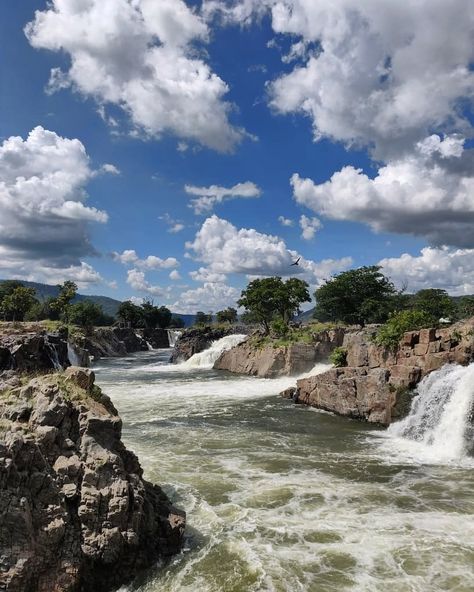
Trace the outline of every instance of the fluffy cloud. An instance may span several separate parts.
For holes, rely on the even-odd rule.
[[[474,249],[451,249],[447,247],[435,248],[427,247],[422,249],[419,256],[404,254],[397,258],[387,258],[380,261],[383,271],[387,275],[400,287],[406,287],[408,292],[414,292],[426,288],[440,288],[445,289],[452,295],[474,294]]]
[[[243,183],[239,183],[230,188],[214,185],[207,187],[200,187],[189,185],[185,185],[185,192],[198,197],[191,200],[191,206],[196,214],[200,214],[211,211],[215,205],[227,200],[238,198],[258,198],[261,194],[259,187],[252,182],[247,181]]]
[[[299,255],[297,252],[288,250],[284,241],[278,237],[261,233],[253,229],[238,229],[229,222],[214,215],[205,220],[201,228],[197,233],[193,242],[187,243],[186,247],[194,253],[194,258],[206,264],[207,268],[201,268],[198,273],[194,272],[193,279],[206,279],[206,274],[216,274],[220,277],[230,273],[242,274],[252,276],[267,276],[274,275],[287,276],[297,274],[308,281],[311,285],[317,285],[324,279],[336,272],[347,268],[353,262],[350,257],[337,260],[330,259],[317,263],[301,257],[298,266],[290,266]]]
[[[302,229],[302,238],[306,240],[312,240],[317,232],[322,226],[322,225],[319,219],[314,217],[310,218],[302,214],[299,221],[300,228]]]
[[[67,72],[56,68],[52,70],[49,85],[50,92],[70,87],[84,95],[95,99],[99,104],[103,119],[109,120],[104,105],[119,105],[129,115],[138,133],[156,137],[164,133],[170,133],[223,152],[231,150],[246,134],[232,126],[227,119],[231,105],[223,100],[228,91],[226,83],[218,77],[198,54],[197,44],[206,42],[210,34],[203,19],[182,0],[52,0],[44,11],[36,11],[34,20],[24,29],[32,47],[67,53],[72,61]]]
[[[160,216],[159,215],[159,219],[164,221],[168,226],[168,232],[174,234],[175,234],[181,231],[185,228],[185,225],[179,221],[172,218],[169,213],[165,213],[164,215]]]
[[[137,267],[141,269],[152,270],[167,269],[179,266],[179,263],[177,259],[173,257],[169,257],[165,259],[152,255],[148,256],[143,259],[139,258],[135,250],[124,250],[122,253],[114,252],[112,256],[114,260],[125,265]]]
[[[169,278],[174,281],[181,279],[181,275],[180,274],[177,270],[170,271]]]
[[[278,217],[278,220],[281,225],[287,227],[292,227],[294,224],[293,220],[285,217],[281,215],[281,216]]]
[[[225,274],[213,272],[203,267],[200,267],[199,270],[190,272],[189,274],[191,278],[195,281],[207,283],[223,283],[227,280],[227,276]]]
[[[181,294],[179,299],[171,305],[172,310],[184,314],[193,314],[198,310],[211,311],[215,312],[223,309],[229,306],[236,306],[236,302],[240,296],[240,291],[233,287],[218,283],[205,283],[202,287],[185,291]]]
[[[442,140],[434,134],[418,144],[415,153],[396,160],[380,168],[375,178],[371,179],[360,170],[349,166],[334,174],[330,180],[318,185],[310,179],[303,179],[295,173],[291,180],[296,201],[322,215],[337,220],[352,220],[367,223],[375,230],[411,234],[425,237],[435,245],[448,244],[463,247],[474,247],[474,237],[472,230],[474,219],[474,155],[472,150],[464,150],[460,139],[451,137]]]
[[[275,33],[291,35],[295,42],[283,61],[297,61],[292,71],[279,77],[270,86],[271,106],[280,113],[300,112],[311,118],[315,139],[326,137],[349,144],[356,143],[375,147],[377,156],[384,159],[400,154],[431,131],[437,129],[463,131],[471,128],[471,123],[463,113],[463,101],[472,101],[474,94],[474,45],[471,40],[474,24],[474,8],[471,0],[452,0],[448,2],[427,0],[395,2],[390,0],[240,0],[225,2],[205,1],[205,12],[209,16],[218,11],[227,21],[248,22],[266,10],[271,11],[272,26]]]
[[[146,293],[155,296],[160,296],[164,293],[161,287],[151,285],[146,279],[145,273],[136,269],[132,269],[127,272],[127,282],[132,288],[138,292]]]
[[[104,223],[108,220],[105,212],[86,205],[87,195],[85,187],[94,174],[84,146],[79,140],[65,138],[37,126],[25,140],[20,137],[11,137],[4,141],[0,147],[0,269],[13,271],[14,275],[45,281],[74,279],[83,285],[101,280],[100,275],[80,259],[97,253],[90,243],[88,229],[91,222]]]

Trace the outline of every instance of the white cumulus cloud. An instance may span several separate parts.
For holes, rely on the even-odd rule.
[[[167,269],[179,266],[179,263],[177,259],[173,257],[169,257],[165,259],[152,255],[150,255],[143,259],[140,259],[135,250],[125,250],[121,253],[115,252],[111,254],[114,260],[125,265],[137,267],[141,269],[152,270]]]
[[[202,18],[182,0],[51,0],[45,10],[36,11],[34,20],[26,26],[25,33],[34,48],[66,53],[70,59],[70,66],[66,71],[56,68],[52,69],[48,90],[54,92],[68,87],[98,102],[102,118],[109,121],[106,111],[107,105],[118,105],[130,116],[138,134],[157,137],[165,133],[196,142],[213,149],[224,152],[232,150],[242,139],[246,133],[230,124],[228,118],[231,105],[224,99],[229,87],[207,64],[197,48],[209,39],[208,27]]]
[[[426,0],[396,2],[388,0],[234,0],[226,3],[209,0],[205,4],[205,13],[209,18],[217,12],[228,21],[247,23],[269,11],[274,33],[291,36],[293,45],[282,61],[296,63],[291,71],[281,75],[270,85],[270,105],[280,113],[301,113],[311,118],[315,140],[325,137],[349,144],[361,144],[375,147],[377,156],[385,159],[399,154],[434,130],[466,131],[473,128],[463,111],[463,103],[472,102],[474,95],[474,45],[472,41],[474,26],[474,6],[471,0],[432,1]]]
[[[238,229],[228,221],[214,215],[206,219],[193,241],[186,244],[187,248],[193,253],[193,257],[207,266],[192,274],[193,279],[209,281],[211,277],[219,278],[231,273],[240,274],[248,276],[267,276],[278,275],[282,276],[297,275],[309,282],[313,286],[319,284],[321,280],[338,271],[345,269],[351,265],[352,261],[350,257],[339,259],[329,259],[319,262],[308,260],[301,256],[295,251],[289,250],[281,238],[271,235],[261,233],[254,229]],[[300,256],[299,266],[290,265]],[[209,274],[219,274],[213,276]]]
[[[413,255],[406,253],[396,258],[383,258],[379,263],[384,273],[391,278],[398,287],[406,287],[407,292],[412,293],[424,288],[439,288],[447,290],[452,295],[474,294],[474,249],[457,249],[446,247],[435,248],[431,247],[422,248],[420,255]]]
[[[472,230],[474,219],[474,156],[471,150],[464,150],[461,141],[448,137],[444,141],[434,134],[418,144],[416,152],[389,163],[379,169],[375,178],[371,179],[359,169],[349,166],[334,174],[329,181],[319,184],[295,174],[291,178],[295,200],[321,215],[337,220],[352,220],[366,223],[376,231],[404,233],[425,237],[436,245],[447,244],[464,247],[474,247],[474,237]]]
[[[91,223],[105,223],[108,218],[107,213],[94,207],[86,205],[87,199],[86,185],[95,175],[84,146],[78,139],[68,139],[38,126],[30,132],[26,139],[17,136],[6,139],[0,146],[0,254],[0,270],[16,269],[15,275],[40,281],[53,281],[58,278],[75,279],[83,285],[101,280],[100,275],[80,259],[97,254],[89,239],[89,228]]]
[[[197,197],[191,200],[191,206],[196,214],[201,214],[211,211],[215,205],[231,199],[242,198],[257,198],[261,196],[261,190],[255,183],[248,181],[247,182],[239,183],[230,188],[214,185],[207,187],[201,187],[190,185],[185,185],[185,189],[186,193]]]
[[[151,285],[146,279],[144,272],[137,269],[132,269],[127,271],[127,282],[132,288],[138,292],[146,293],[155,296],[162,296],[164,292],[163,289],[158,286]]]
[[[283,215],[280,215],[278,218],[279,223],[283,226],[287,227],[291,227],[294,225],[294,221],[292,219],[284,217]]]
[[[322,225],[319,219],[315,217],[310,218],[302,214],[299,221],[300,228],[302,229],[302,238],[306,240],[312,240],[317,232],[322,226]]]
[[[241,291],[233,287],[218,283],[205,283],[200,287],[182,292],[179,298],[171,306],[172,310],[184,314],[193,314],[200,310],[206,312],[212,311],[213,313],[231,306],[236,307],[236,302],[240,297]]]

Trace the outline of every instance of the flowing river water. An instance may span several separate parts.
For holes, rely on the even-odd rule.
[[[474,464],[464,448],[450,442],[460,418],[448,419],[447,444],[437,429],[442,419],[433,419],[434,400],[447,399],[438,403],[437,412],[458,397],[466,415],[474,389],[474,368],[446,370],[426,388],[428,403],[415,410],[408,420],[385,430],[299,406],[276,396],[283,389],[294,384],[295,378],[268,380],[238,376],[212,370],[209,353],[180,366],[168,365],[170,350],[155,350],[120,359],[101,360],[96,370],[98,384],[110,395],[123,419],[123,440],[139,456],[147,479],[161,484],[176,505],[186,510],[188,522],[184,552],[161,569],[150,572],[129,590],[144,592],[313,592],[350,591],[430,592],[435,591],[473,592],[474,588]]]

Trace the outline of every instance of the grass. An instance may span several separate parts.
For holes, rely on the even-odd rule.
[[[262,349],[269,346],[275,348],[288,346],[297,343],[306,344],[310,345],[317,342],[317,335],[322,332],[331,330],[337,328],[338,324],[332,323],[312,322],[300,327],[290,328],[287,334],[283,337],[275,337],[271,335],[255,335],[251,337],[249,341],[250,345],[258,349]]]

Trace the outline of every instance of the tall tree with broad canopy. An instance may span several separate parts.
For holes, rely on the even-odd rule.
[[[283,283],[282,277],[271,277],[269,278],[257,279],[250,282],[246,289],[242,291],[241,297],[237,303],[240,306],[245,308],[263,326],[265,333],[268,333],[271,321],[277,318],[281,319],[286,325],[299,310],[300,305],[304,302],[310,302],[311,300],[308,290],[308,284],[304,281],[297,278],[292,278]]]
[[[8,318],[14,321],[22,321],[26,313],[38,302],[35,297],[35,289],[22,286],[17,286],[8,295],[4,296],[0,304],[1,311],[4,318]]]
[[[419,310],[428,315],[432,318],[434,323],[438,323],[441,318],[451,318],[456,312],[456,305],[445,290],[441,289],[430,288],[421,290],[416,293],[413,300],[412,305],[415,310]]]
[[[391,281],[381,273],[379,266],[365,266],[360,268],[342,272],[330,279],[315,292],[316,306],[314,317],[321,321],[338,321],[348,324],[358,324],[363,326],[368,323],[378,323],[385,322],[389,315],[396,305],[397,301],[395,297],[398,293]]]
[[[59,290],[59,294],[51,303],[52,309],[57,310],[66,323],[70,322],[69,321],[69,314],[72,301],[75,297],[77,293],[77,284],[72,281],[68,280],[63,283],[64,284],[58,286]]]

